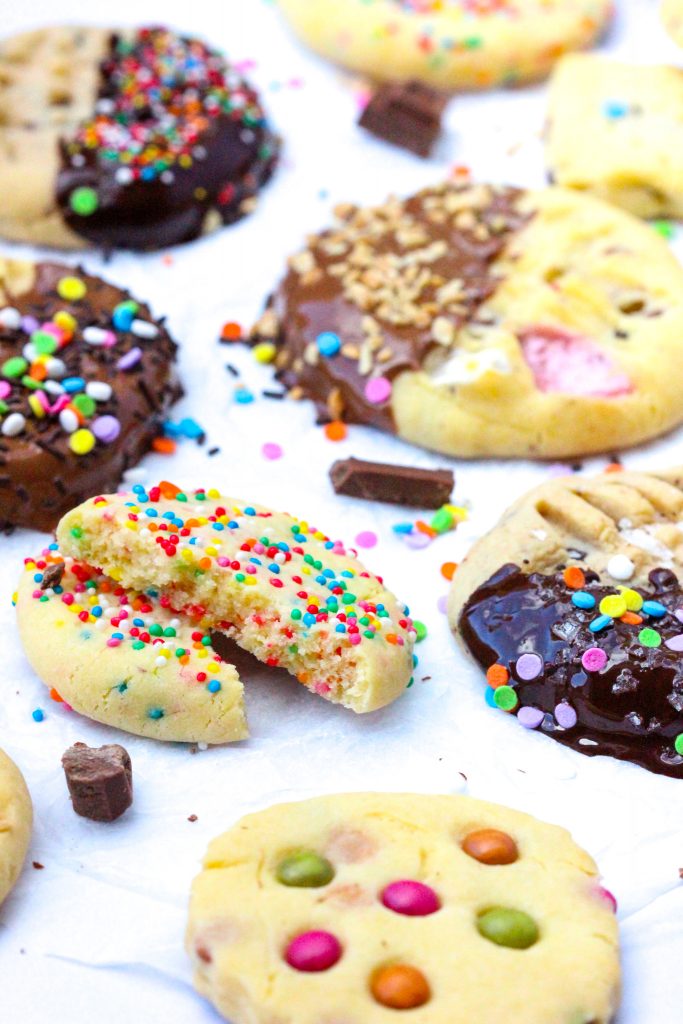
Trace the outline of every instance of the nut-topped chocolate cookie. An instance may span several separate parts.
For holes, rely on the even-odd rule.
[[[118,484],[124,471],[138,462],[158,432],[166,410],[181,393],[174,369],[176,346],[161,320],[155,320],[147,306],[134,300],[129,293],[81,270],[54,263],[0,261],[0,527],[21,526],[50,531],[68,509],[95,491],[110,490]]]
[[[681,469],[652,474],[618,472],[591,479],[574,477],[542,484],[511,507],[498,525],[475,545],[454,576],[448,615],[456,635],[486,672],[488,704],[515,715],[521,726],[539,731],[585,754],[604,754],[631,761],[654,772],[683,779],[683,587],[683,473]]]
[[[425,447],[456,456],[567,456],[632,444],[667,430],[683,418],[683,395],[672,370],[683,353],[683,271],[661,238],[648,227],[603,202],[558,188],[535,192],[483,185],[447,183],[376,208],[341,207],[337,226],[310,238],[306,247],[293,257],[254,333],[281,345],[276,362],[281,378],[294,394],[313,398],[321,417],[375,425]]]
[[[269,178],[277,160],[278,144],[268,125],[257,92],[231,67],[224,56],[198,40],[158,26],[119,31],[71,26],[39,29],[0,42],[0,232],[8,238],[70,248],[92,245],[107,248],[154,249],[190,240],[238,219],[252,209],[259,189]]]

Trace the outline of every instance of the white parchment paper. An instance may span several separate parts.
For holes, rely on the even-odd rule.
[[[545,182],[540,138],[545,108],[545,88],[458,98],[449,107],[446,134],[434,159],[424,162],[368,137],[355,127],[359,84],[305,52],[282,27],[272,3],[255,0],[83,4],[75,0],[1,0],[3,33],[60,20],[112,23],[165,22],[205,36],[228,52],[261,88],[274,122],[287,141],[283,165],[252,217],[214,237],[163,254],[115,256],[106,266],[96,254],[82,258],[87,268],[130,288],[164,314],[181,345],[180,366],[188,394],[173,415],[195,417],[209,434],[204,448],[186,440],[173,457],[147,457],[148,479],[170,478],[181,486],[216,485],[239,496],[306,515],[333,536],[352,540],[360,531],[374,530],[380,541],[365,557],[428,627],[415,686],[393,707],[363,718],[325,704],[291,682],[270,682],[263,672],[246,679],[251,741],[192,755],[186,746],[156,744],[95,725],[55,704],[27,666],[16,635],[10,601],[23,557],[42,548],[46,538],[22,531],[0,541],[0,638],[2,661],[0,744],[23,768],[35,802],[36,826],[27,869],[0,914],[0,1020],[5,1024],[114,1024],[119,1021],[209,1024],[219,1018],[193,991],[182,943],[188,891],[208,841],[243,814],[275,802],[328,792],[366,789],[462,792],[506,803],[567,827],[596,858],[620,905],[625,993],[619,1024],[676,1024],[683,1019],[683,882],[683,784],[613,760],[578,755],[485,706],[481,674],[456,650],[438,603],[448,588],[439,571],[442,562],[461,559],[473,540],[493,524],[506,504],[554,470],[546,464],[456,463],[456,500],[471,505],[471,520],[424,551],[410,551],[390,529],[412,513],[333,496],[326,473],[333,459],[350,454],[438,467],[449,463],[380,434],[353,426],[346,441],[333,445],[315,424],[311,405],[269,401],[260,397],[271,376],[245,349],[217,345],[217,334],[226,319],[249,324],[305,233],[327,224],[333,203],[381,201],[388,192],[408,193],[446,176],[454,164],[467,164],[478,178],[534,186]],[[78,739],[93,745],[123,740],[134,760],[135,807],[114,825],[97,825],[72,813],[60,764],[63,749]],[[655,0],[622,0],[620,18],[606,47],[632,60],[683,60],[657,23]],[[683,431],[625,456],[626,466],[646,469],[683,460]],[[228,361],[258,398],[252,405],[237,405]],[[267,462],[260,450],[267,441],[282,445],[283,458]],[[35,255],[35,250],[3,246],[7,253]],[[587,461],[586,468],[600,470],[608,458]],[[38,707],[46,711],[43,723],[31,719]]]

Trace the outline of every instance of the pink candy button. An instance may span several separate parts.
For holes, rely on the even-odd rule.
[[[434,913],[440,909],[441,905],[438,897],[432,888],[420,882],[408,880],[402,880],[390,884],[383,891],[381,897],[382,903],[389,909],[402,915],[415,917],[426,916]]]
[[[384,377],[372,378],[367,382],[365,388],[365,396],[368,402],[375,404],[382,404],[388,400],[392,392],[392,386],[390,381]]]
[[[334,966],[342,956],[342,948],[340,943],[334,935],[325,931],[309,931],[299,935],[291,941],[285,952],[285,960],[293,968],[299,971],[311,973],[325,971]]]
[[[607,655],[601,648],[593,647],[586,650],[583,654],[581,660],[582,666],[586,672],[598,672],[607,664]]]

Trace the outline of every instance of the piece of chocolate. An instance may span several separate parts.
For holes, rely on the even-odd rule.
[[[365,461],[351,457],[334,463],[330,469],[330,478],[336,494],[406,506],[434,509],[438,509],[449,502],[454,486],[454,473],[449,470],[438,470]]]
[[[99,748],[91,748],[80,742],[70,747],[61,758],[74,810],[77,814],[95,821],[111,822],[117,819],[131,806],[133,798],[132,768],[130,758],[126,750],[118,744],[105,745]]]
[[[472,593],[463,609],[458,623],[461,638],[484,670],[499,665],[507,685],[499,686],[511,698],[510,705],[494,703],[514,713],[526,728],[534,728],[587,755],[606,755],[633,762],[657,773],[683,780],[683,754],[679,753],[677,737],[683,734],[683,663],[681,659],[681,623],[677,615],[683,603],[683,591],[675,574],[663,566],[649,572],[649,586],[636,588],[644,601],[640,614],[600,622],[600,603],[614,594],[614,585],[602,582],[598,574],[584,566],[585,582],[578,605],[561,572],[525,574],[518,566],[508,563]]]
[[[448,100],[447,96],[418,81],[410,81],[403,83],[389,83],[381,85],[374,94],[359,119],[359,125],[379,138],[409,150],[422,157],[428,157],[441,131],[441,117]]]
[[[59,586],[65,570],[64,562],[59,562],[47,567],[43,572],[40,588],[42,590],[50,589]]]

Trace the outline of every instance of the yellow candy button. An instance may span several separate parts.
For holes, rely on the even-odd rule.
[[[619,618],[627,611],[627,605],[626,601],[622,595],[609,595],[601,600],[599,608],[601,614],[610,616],[612,618]]]
[[[626,608],[628,611],[637,612],[642,608],[643,602],[642,596],[636,591],[630,588],[624,587],[620,587],[620,595],[626,603]]]
[[[69,446],[74,453],[78,455],[84,455],[89,453],[95,447],[96,439],[92,432],[85,428],[74,431],[69,438]]]
[[[57,284],[57,289],[59,296],[67,301],[77,301],[83,298],[87,291],[85,283],[79,278],[68,276],[60,279]]]

